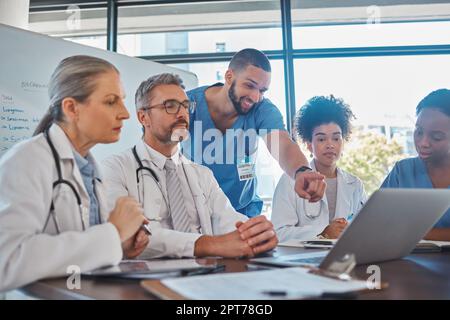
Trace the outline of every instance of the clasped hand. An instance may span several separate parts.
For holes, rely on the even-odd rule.
[[[247,244],[248,249],[244,255],[250,257],[263,252],[273,249],[278,243],[278,239],[274,230],[273,224],[264,216],[261,215],[256,217],[251,218],[245,222],[238,221],[236,224],[237,231],[241,240]]]

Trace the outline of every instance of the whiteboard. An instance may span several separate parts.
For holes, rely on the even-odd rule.
[[[92,150],[97,160],[101,160],[111,154],[120,152],[134,145],[142,135],[141,126],[137,120],[134,102],[135,92],[141,82],[150,76],[164,72],[177,73],[183,80],[186,89],[191,89],[197,86],[198,82],[196,75],[186,71],[149,61],[95,48],[0,24],[0,157],[16,143],[31,137],[34,130],[41,118],[48,109],[49,101],[47,90],[47,85],[52,73],[60,61],[69,56],[81,54],[94,56],[102,58],[114,64],[120,72],[126,95],[125,103],[130,113],[130,119],[124,122],[120,140],[113,144],[96,145]]]

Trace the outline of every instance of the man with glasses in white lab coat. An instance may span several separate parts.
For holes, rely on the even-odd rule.
[[[186,138],[189,128],[189,109],[195,106],[188,100],[182,81],[178,76],[168,73],[153,76],[141,83],[135,95],[138,120],[144,128],[143,140],[138,140],[136,146],[118,155],[114,155],[104,161],[104,180],[108,187],[108,198],[111,205],[121,196],[133,196],[143,205],[145,215],[150,221],[151,242],[141,257],[159,257],[163,256],[180,257],[222,256],[229,257],[251,256],[274,248],[278,241],[271,222],[262,216],[249,219],[235,210],[219,186],[211,171],[206,167],[187,160],[180,152],[180,141]]]

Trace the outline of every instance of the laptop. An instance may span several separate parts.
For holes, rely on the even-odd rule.
[[[398,259],[410,254],[417,244],[435,224],[450,206],[450,189],[380,189],[374,193],[342,234],[330,251],[324,251],[271,257],[253,258],[251,262],[282,266],[299,266],[304,265],[317,266],[322,269],[326,269],[334,262],[342,259],[348,254],[354,254],[357,264],[365,264]]]

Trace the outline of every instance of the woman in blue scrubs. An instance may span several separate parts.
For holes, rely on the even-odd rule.
[[[414,143],[419,157],[405,159],[398,162],[386,178],[381,187],[384,188],[445,188],[450,189],[450,90],[446,89],[440,89],[431,93],[422,100],[418,105],[416,109],[417,119],[414,134]],[[450,208],[441,218],[426,236],[425,239],[431,240],[450,241]]]

